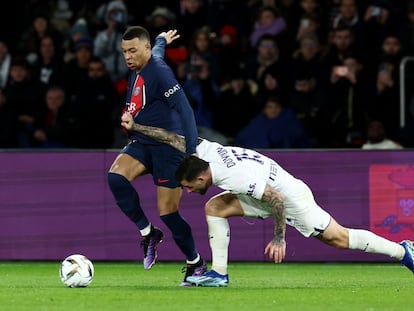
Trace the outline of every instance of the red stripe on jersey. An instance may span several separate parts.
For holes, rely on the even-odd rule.
[[[130,102],[128,106],[128,112],[133,116],[134,116],[142,109],[145,104],[144,80],[140,75],[138,75],[135,81],[131,96]]]

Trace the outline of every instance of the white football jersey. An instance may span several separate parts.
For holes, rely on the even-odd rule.
[[[204,139],[196,148],[198,156],[205,161],[209,162],[212,174],[212,180],[213,184],[221,188],[235,194],[244,194],[252,196],[256,199],[261,200],[263,195],[266,183],[270,184],[273,188],[288,198],[296,192],[303,186],[303,182],[293,176],[285,170],[272,159],[253,150],[230,146],[224,146]]]

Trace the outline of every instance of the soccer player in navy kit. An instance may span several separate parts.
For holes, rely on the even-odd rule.
[[[175,172],[184,155],[170,146],[163,144],[137,132],[128,131],[129,143],[123,148],[112,164],[108,173],[108,183],[118,205],[128,218],[136,224],[143,238],[141,244],[144,250],[144,269],[150,269],[157,259],[157,246],[163,239],[163,232],[151,224],[141,207],[139,197],[131,182],[138,177],[148,173],[152,174],[154,183],[157,187],[157,206],[161,219],[171,231],[175,242],[187,259],[186,272],[182,286],[190,285],[186,280],[187,276],[203,274],[206,270],[205,261],[201,258],[196,248],[191,228],[179,213],[178,206],[182,193],[182,189],[179,183],[175,178]],[[134,120],[142,124],[156,126],[176,133],[186,137],[186,154],[194,154],[198,135],[193,111],[181,87],[170,68],[163,60],[166,45],[179,37],[175,30],[161,33],[155,40],[154,46],[151,50],[150,35],[144,27],[134,26],[127,29],[123,34],[122,47],[124,58],[128,67],[131,71],[129,77],[126,101],[126,111],[133,116]]]

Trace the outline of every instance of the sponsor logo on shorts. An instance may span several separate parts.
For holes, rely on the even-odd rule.
[[[158,183],[165,183],[169,182],[169,179],[165,179],[159,178],[157,180]]]

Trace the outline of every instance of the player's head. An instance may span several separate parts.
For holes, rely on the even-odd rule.
[[[138,38],[139,40],[146,41],[150,42],[150,35],[148,31],[143,27],[139,26],[132,26],[128,28],[127,28],[123,35],[123,40],[131,40],[135,38]]]
[[[122,44],[121,44],[124,57],[128,67],[132,70],[139,71],[146,65],[149,60],[151,56],[151,51],[150,36],[148,31],[144,28],[140,26],[130,26],[124,33],[122,39]]]
[[[181,163],[178,168],[176,172],[176,179],[180,182],[183,187],[187,188],[188,192],[194,192],[202,194],[205,194],[207,190],[211,185],[211,174],[209,168],[209,163],[195,156],[192,155],[185,158]]]

